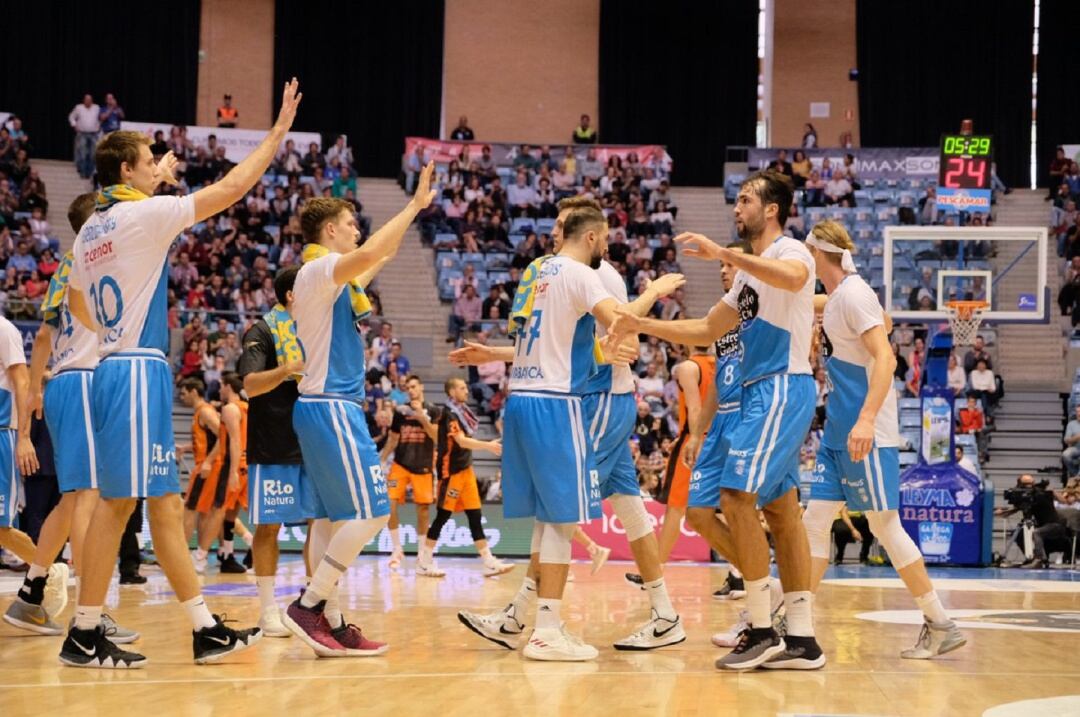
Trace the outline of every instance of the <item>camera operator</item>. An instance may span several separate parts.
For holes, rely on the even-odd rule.
[[[995,515],[1006,516],[1023,513],[1023,520],[1014,532],[1012,539],[1027,556],[1025,541],[1026,528],[1031,527],[1032,557],[1019,566],[1025,568],[1048,568],[1049,563],[1045,545],[1048,540],[1056,541],[1067,537],[1068,531],[1061,521],[1054,504],[1054,493],[1047,489],[1047,481],[1036,483],[1030,474],[1023,474],[1017,481],[1016,486],[1004,492],[1004,497],[1012,507],[995,509]]]

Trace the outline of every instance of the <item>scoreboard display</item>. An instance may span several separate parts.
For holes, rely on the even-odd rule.
[[[946,205],[960,211],[989,212],[993,153],[993,138],[988,135],[943,134],[941,139],[938,184],[939,206]]]

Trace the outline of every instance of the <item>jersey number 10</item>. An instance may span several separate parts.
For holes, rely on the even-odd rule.
[[[92,284],[89,291],[97,323],[106,328],[113,328],[119,321],[123,313],[123,301],[118,284],[113,277],[107,275],[102,277],[96,285]],[[106,302],[106,293],[112,294],[110,300]],[[111,304],[112,312],[107,304]]]

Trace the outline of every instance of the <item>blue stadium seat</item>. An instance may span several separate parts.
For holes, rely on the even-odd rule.
[[[511,262],[511,254],[503,252],[491,252],[485,255],[485,268],[489,270],[496,269],[504,269],[509,267]]]
[[[464,252],[461,256],[461,261],[463,265],[473,264],[479,276],[480,270],[485,269],[485,259],[484,254],[476,252]]]
[[[555,226],[556,220],[553,218],[541,218],[536,220],[536,232],[543,234],[551,234]]]
[[[516,249],[519,244],[527,238],[526,234],[518,232],[513,232],[508,235],[508,238],[512,246]]]
[[[460,269],[462,265],[459,257],[456,252],[450,251],[442,251],[436,253],[436,266],[438,270],[447,269]]]
[[[488,280],[492,285],[497,284],[504,284],[510,280],[510,275],[507,271],[498,270],[488,272]]]
[[[510,232],[521,232],[527,233],[535,230],[536,220],[526,217],[518,217],[512,220]]]
[[[455,233],[449,232],[451,233],[442,232],[444,233],[437,233],[433,241],[433,247],[436,249],[443,246],[455,246],[458,242],[458,237]]]

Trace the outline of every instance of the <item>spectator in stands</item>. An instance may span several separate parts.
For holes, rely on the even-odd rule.
[[[979,395],[976,391],[969,391],[967,395],[967,403],[965,407],[960,409],[958,416],[957,431],[962,434],[975,435],[981,460],[985,460],[986,446],[986,424],[984,412],[978,405]]]
[[[539,163],[532,153],[530,145],[526,144],[522,144],[513,160],[512,165],[516,172],[525,171],[527,178],[537,171],[538,171]]]
[[[115,97],[112,93],[107,93],[105,99],[105,106],[101,109],[100,118],[101,131],[104,133],[110,133],[121,129],[121,123],[125,118],[125,114],[123,109],[118,103]]]
[[[47,212],[48,204],[45,186],[38,174],[36,169],[31,169],[30,174],[24,182],[20,192],[21,198],[19,205],[20,210],[25,211],[32,211],[34,207],[40,207]]]
[[[598,133],[591,125],[591,117],[587,114],[580,115],[580,122],[573,132],[571,140],[572,144],[598,144]]]
[[[348,146],[346,135],[342,134],[336,138],[334,145],[330,147],[326,154],[326,159],[328,163],[332,163],[336,161],[341,168],[346,168],[353,169],[355,166],[353,152],[352,148]]]
[[[472,141],[474,138],[474,132],[468,125],[468,121],[467,116],[461,114],[457,127],[451,132],[451,139],[458,141]]]
[[[1054,198],[1054,193],[1060,186],[1070,164],[1070,160],[1066,156],[1064,148],[1058,145],[1055,153],[1055,157],[1051,162],[1049,168],[1049,186],[1050,190],[1046,199],[1048,201]]]
[[[585,159],[581,161],[578,167],[578,173],[582,179],[587,178],[597,182],[605,172],[605,168],[602,162],[597,159],[597,154],[595,148],[590,147],[587,151]]]
[[[649,216],[649,223],[652,224],[652,234],[672,234],[672,226],[675,222],[675,217],[668,209],[667,202],[661,200],[656,203],[656,208]]]
[[[848,511],[846,504],[841,504],[839,515],[834,521],[832,527],[833,539],[836,551],[834,562],[838,564],[843,564],[847,545],[853,542],[861,542],[859,559],[860,563],[865,564],[869,563],[869,555],[874,539],[873,535],[870,530],[869,521],[861,511]]]
[[[30,164],[27,150],[20,148],[15,149],[14,160],[7,168],[8,177],[17,186],[21,186],[26,181],[32,170]],[[0,160],[1,166],[4,160]]]
[[[558,214],[557,202],[559,201],[555,191],[552,186],[550,177],[541,177],[538,182],[538,187],[536,192],[537,208],[537,216],[543,218],[556,218]]]
[[[68,117],[68,121],[75,133],[75,142],[74,155],[76,168],[80,176],[85,179],[92,177],[95,171],[94,162],[94,152],[101,129],[101,109],[93,100],[92,96],[87,92],[80,104],[75,105]]]
[[[510,304],[509,300],[503,295],[501,285],[493,284],[489,289],[489,296],[483,301],[482,310],[483,316],[489,318],[492,316],[492,309],[496,310],[497,314],[496,318],[505,320],[509,318]]]
[[[948,361],[947,382],[947,386],[953,391],[954,395],[958,397],[965,391],[967,382],[967,374],[964,369],[958,362],[955,354],[950,354]]]
[[[1062,460],[1066,473],[1066,479],[1080,474],[1080,403],[1074,408],[1074,415],[1067,424],[1064,432],[1063,441],[1066,447],[1062,453]]]
[[[238,120],[238,110],[232,105],[232,94],[224,94],[223,103],[217,110],[216,114],[217,120],[217,126],[221,128],[236,128]]]
[[[515,218],[524,216],[535,219],[538,215],[538,208],[539,202],[536,191],[527,183],[527,171],[523,168],[517,171],[515,183],[507,189],[507,199],[510,206],[510,217]]]
[[[395,339],[391,343],[389,354],[386,361],[387,368],[394,366],[399,376],[407,377],[410,372],[411,364],[408,358],[403,355],[403,350],[400,341]]]
[[[770,170],[779,172],[791,178],[793,174],[792,166],[788,159],[786,150],[780,149],[777,154],[777,157],[769,163],[768,168]]]
[[[662,399],[664,391],[664,382],[659,374],[658,365],[655,361],[646,365],[644,376],[637,376],[637,394],[640,398],[647,399]]]
[[[161,130],[155,130],[153,137],[154,140],[150,147],[151,152],[154,156],[155,161],[159,161],[161,157],[169,151],[168,145],[164,139],[164,132]]]
[[[466,329],[475,331],[482,317],[483,301],[477,296],[476,284],[466,284],[454,303],[449,319],[447,343],[456,343],[460,340],[462,331]]]
[[[332,189],[333,196],[340,198],[346,196],[346,193],[351,193],[351,196],[355,196],[357,189],[357,180],[352,174],[348,164],[341,165],[339,176],[333,182]],[[257,185],[258,188],[263,185]]]
[[[37,261],[30,252],[30,247],[26,241],[21,240],[17,242],[15,249],[15,254],[10,257],[8,261],[8,267],[13,268],[21,275],[27,275],[37,268]]]
[[[923,339],[917,337],[913,343],[913,350],[908,354],[907,361],[909,370],[905,376],[905,386],[910,396],[918,396],[922,385],[922,373],[923,363],[925,356]]]
[[[826,184],[821,177],[820,172],[816,169],[812,169],[809,174],[804,187],[804,200],[807,207],[819,207],[825,205],[825,195],[824,193]]]
[[[796,188],[800,188],[805,186],[809,178],[812,167],[812,164],[804,151],[800,149],[795,151],[792,164],[792,178]]]
[[[674,216],[677,216],[677,207],[670,193],[670,184],[666,179],[660,181],[656,190],[650,193],[648,199],[648,206],[651,212],[656,207],[659,202],[663,201]]]
[[[892,347],[896,361],[896,368],[894,372],[894,378],[903,381],[905,381],[909,367],[906,358],[902,355],[898,341],[892,341]]]
[[[980,476],[980,473],[977,467],[974,463],[966,454],[963,446],[958,444],[955,447],[954,458],[958,466],[963,469],[976,476]]]
[[[985,341],[983,335],[977,335],[974,342],[972,349],[967,352],[964,357],[964,370],[969,374],[976,369],[976,365],[980,360],[984,362],[987,368],[992,370],[993,366],[992,360],[989,354],[985,349]]]
[[[55,257],[54,252],[50,249],[45,249],[42,253],[37,266],[38,271],[46,280],[50,279],[59,267],[59,262]]]
[[[986,415],[992,417],[997,395],[996,377],[987,365],[987,359],[979,358],[976,362],[976,368],[968,374],[972,392],[976,394],[982,401]]]
[[[816,148],[818,145],[818,140],[816,130],[812,124],[806,123],[804,126],[804,132],[801,146],[804,148]]]
[[[826,184],[824,190],[826,205],[854,206],[854,198],[853,189],[846,175],[838,171],[832,177]]]

